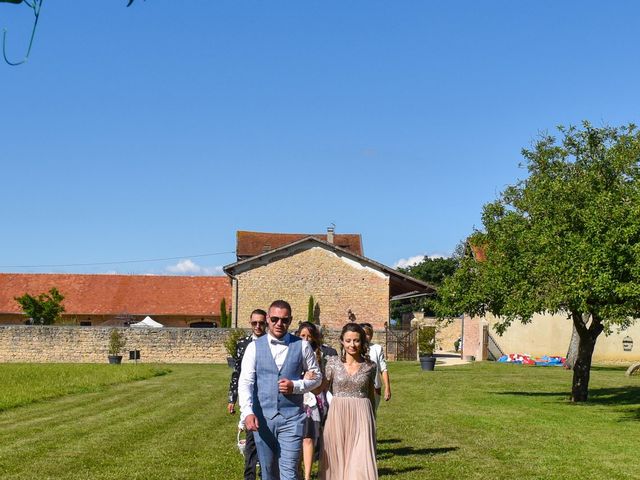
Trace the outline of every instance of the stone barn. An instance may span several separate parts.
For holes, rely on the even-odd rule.
[[[232,283],[233,323],[244,327],[252,310],[259,308],[266,309],[273,300],[285,299],[293,306],[294,325],[307,320],[309,299],[314,296],[314,321],[320,325],[335,329],[340,328],[348,321],[369,322],[377,329],[383,329],[389,318],[389,303],[391,298],[401,294],[434,292],[433,287],[362,255],[362,245],[359,235],[334,235],[331,228],[326,235],[274,234],[255,232],[238,232],[237,262],[224,267],[224,271],[230,278]]]

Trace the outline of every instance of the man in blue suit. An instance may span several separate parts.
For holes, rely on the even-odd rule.
[[[286,301],[278,300],[270,305],[267,317],[269,332],[248,345],[243,358],[238,387],[241,416],[248,430],[256,432],[255,439],[263,480],[298,480],[304,421],[306,415],[303,409],[303,394],[319,386],[322,379],[315,355],[309,343],[287,332],[292,320],[291,306]],[[303,376],[306,371],[314,372],[314,378],[305,380]]]

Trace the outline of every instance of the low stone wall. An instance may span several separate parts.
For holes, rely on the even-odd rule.
[[[103,363],[107,362],[109,338],[112,327],[38,326],[9,325],[0,327],[0,362],[69,363]],[[124,335],[126,345],[123,354],[123,362],[129,362],[129,350],[140,350],[140,361],[146,363],[225,363],[227,355],[223,344],[229,333],[230,329],[148,328],[118,328]],[[325,333],[325,342],[339,350],[339,331],[330,330]],[[376,332],[374,342],[384,344],[384,333]]]
[[[107,362],[109,338],[112,328],[94,327],[40,326],[0,326],[0,362],[102,363]],[[129,362],[128,350],[140,350],[141,362],[150,363],[213,363],[226,361],[226,354],[223,343],[230,331],[226,329],[199,329],[177,328],[144,329],[118,328],[123,332],[126,344],[122,362]]]

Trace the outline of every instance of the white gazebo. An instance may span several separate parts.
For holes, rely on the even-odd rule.
[[[157,322],[150,317],[151,316],[147,316],[141,321],[130,325],[130,327],[135,328],[163,328],[163,325],[158,322]]]

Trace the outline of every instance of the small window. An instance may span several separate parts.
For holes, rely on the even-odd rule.
[[[92,324],[92,322],[90,321],[81,321],[80,324],[80,326],[91,326]]]

